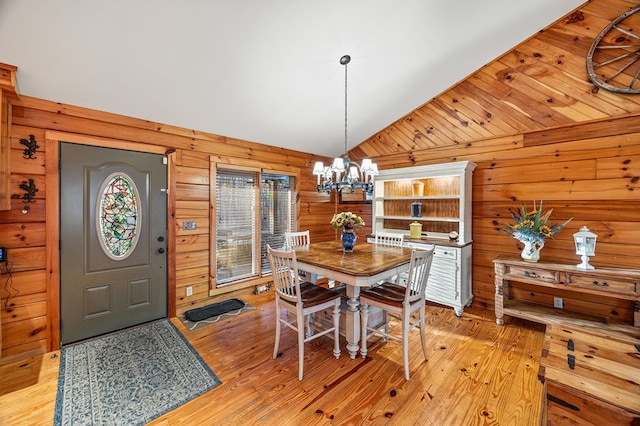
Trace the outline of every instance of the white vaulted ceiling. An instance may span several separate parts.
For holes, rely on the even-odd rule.
[[[348,129],[350,149],[582,4],[582,0],[329,0],[323,1],[269,0],[0,0],[0,61],[17,66],[19,90],[25,95],[321,155],[334,156],[344,153],[344,67],[338,63],[341,56],[349,53]]]

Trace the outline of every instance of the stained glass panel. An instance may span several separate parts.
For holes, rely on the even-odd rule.
[[[107,177],[102,185],[97,202],[97,211],[96,218],[100,244],[106,255],[116,260],[121,260],[126,258],[131,254],[137,243],[140,229],[140,218],[139,211],[140,207],[138,191],[132,179],[124,173],[116,173]]]

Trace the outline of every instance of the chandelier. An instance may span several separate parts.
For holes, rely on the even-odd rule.
[[[340,58],[340,64],[345,65],[345,123],[344,142],[345,150],[343,156],[335,158],[330,166],[326,166],[321,162],[316,162],[312,174],[317,176],[317,191],[330,193],[333,190],[340,192],[346,189],[353,193],[356,189],[360,189],[369,195],[373,192],[373,176],[378,175],[378,169],[376,164],[370,159],[363,159],[361,165],[349,159],[347,149],[347,65],[351,59],[350,55],[345,55]]]

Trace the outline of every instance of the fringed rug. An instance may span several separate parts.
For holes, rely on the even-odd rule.
[[[226,317],[230,317],[237,316],[244,312],[251,310],[255,310],[257,308],[237,298],[232,298],[202,307],[186,311],[184,315],[179,315],[178,317],[189,331],[193,330],[203,325],[215,323]]]
[[[165,319],[62,348],[59,375],[59,380],[54,421],[54,425],[142,425],[179,406],[222,383],[171,322]]]

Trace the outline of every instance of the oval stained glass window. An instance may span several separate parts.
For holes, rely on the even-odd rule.
[[[98,194],[96,213],[97,231],[100,245],[106,255],[115,260],[122,260],[127,258],[134,250],[138,240],[141,223],[139,195],[133,180],[126,173],[113,173],[105,179]]]

